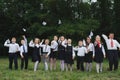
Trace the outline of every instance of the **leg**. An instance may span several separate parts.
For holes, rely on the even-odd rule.
[[[47,55],[44,56],[45,61],[44,62],[46,72],[48,70],[48,66],[47,59],[45,56]]]
[[[66,71],[68,71],[68,64],[66,62]]]
[[[118,53],[116,53],[118,52],[114,53],[114,70],[117,70],[118,68]]]
[[[65,67],[64,60],[62,60],[62,61],[62,70],[63,72]]]
[[[53,62],[54,70],[56,70],[56,58],[54,58]]]
[[[80,60],[78,56],[77,59],[77,70],[80,70]]]
[[[9,54],[9,69],[12,69],[13,59],[13,54]]]
[[[102,72],[102,63],[100,63],[100,72]]]
[[[24,58],[21,58],[21,71],[23,69],[24,63]]]
[[[15,69],[17,70],[18,69],[18,65],[17,54],[14,54],[14,59]]]
[[[38,67],[39,61],[36,61],[34,65],[34,71],[36,71]]]
[[[81,70],[84,71],[84,57],[81,57],[81,63],[80,61],[81,65]]]
[[[25,54],[25,69],[28,69],[28,54]]]
[[[85,64],[86,68],[86,71],[88,71],[89,67],[89,63],[86,62],[86,66]]]
[[[92,63],[89,63],[89,72],[93,71],[92,70]]]
[[[96,70],[98,74],[99,72],[99,63],[96,63]]]
[[[72,69],[72,64],[70,64],[70,71],[72,71],[73,67]]]
[[[54,59],[50,58],[50,69],[52,72],[53,64],[53,60]]]
[[[110,71],[112,71],[113,67],[113,57],[112,53],[108,53],[109,66]]]

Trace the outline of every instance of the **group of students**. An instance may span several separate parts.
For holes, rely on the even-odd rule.
[[[56,37],[55,35],[54,38],[50,43],[49,39],[47,39],[40,41],[40,39],[38,38],[33,39],[35,40],[31,40],[29,44],[28,44],[27,40],[25,36],[23,36],[23,38],[21,41],[21,46],[19,47],[20,46],[16,43],[16,39],[17,38],[13,37],[10,42],[10,40],[6,40],[4,44],[4,46],[9,47],[9,69],[12,69],[12,65],[14,60],[15,68],[16,69],[18,69],[18,65],[17,58],[18,53],[20,53],[21,59],[21,69],[28,69],[28,45],[33,48],[32,59],[32,60],[34,63],[34,71],[36,71],[40,62],[41,62],[41,58],[42,58],[44,65],[44,67],[46,71],[49,69],[48,64],[49,61],[50,63],[50,70],[56,70],[56,59],[59,59],[60,61],[60,67],[61,71],[65,71],[64,70],[68,71],[68,70],[72,71],[75,57],[76,57],[77,63],[77,70],[85,71],[91,71],[92,69],[92,61],[94,60],[96,63],[96,69],[97,73],[102,72],[102,64],[103,60],[106,56],[106,53],[103,44],[99,35],[98,34],[95,38],[95,39],[94,43],[91,42],[91,38],[89,37],[86,38],[86,43],[83,42],[83,40],[78,41],[78,46],[74,47],[72,44],[72,40],[70,39],[66,39],[64,38],[66,37],[62,36],[58,39],[57,35]],[[118,50],[116,49],[120,48],[120,45],[117,40],[114,39],[114,33],[110,33],[109,36],[109,38],[105,35],[103,33],[102,37],[105,39],[107,47],[108,51],[107,49],[109,64],[109,71],[112,71],[114,65],[114,70],[117,70],[118,68]],[[77,52],[75,55],[75,51]],[[84,64],[85,62],[85,66],[84,68]]]

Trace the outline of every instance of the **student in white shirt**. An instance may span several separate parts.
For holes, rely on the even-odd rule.
[[[72,44],[72,40],[70,39],[67,40],[67,45],[65,51],[66,56],[65,57],[66,69],[67,72],[70,68],[70,71],[72,71],[72,66],[74,63],[75,54]]]
[[[54,36],[54,39],[51,43],[51,47],[50,60],[50,69],[51,71],[54,67],[54,70],[56,70],[56,60],[58,53],[58,37],[56,36]]]
[[[107,36],[103,34],[102,37],[105,39],[108,51],[108,55],[109,65],[109,71],[112,71],[113,70],[113,66],[114,66],[114,70],[117,70],[118,68],[118,53],[117,48],[119,48],[120,50],[120,45],[117,40],[114,39],[114,33],[110,33],[109,36],[109,40]]]
[[[27,69],[28,67],[28,49],[27,40],[25,36],[26,35],[23,35],[23,39],[21,41],[20,51],[21,61],[21,70],[23,70],[23,68]]]
[[[87,49],[83,46],[83,41],[80,40],[78,43],[78,47],[77,47],[73,50],[77,51],[77,70],[85,71],[84,70],[84,62],[85,54],[87,53]]]
[[[42,44],[39,46],[43,48],[43,52],[42,56],[43,56],[44,67],[47,72],[48,68],[48,58],[50,54],[51,50],[51,47],[49,45],[49,41],[50,43],[49,39],[46,39],[45,42],[45,44],[40,43]],[[43,42],[43,41],[42,40],[42,42]]]
[[[4,44],[5,47],[9,47],[9,53],[8,51],[9,55],[9,69],[13,69],[12,68],[13,60],[14,62],[16,71],[18,68],[18,64],[17,55],[19,54],[17,54],[19,50],[19,46],[16,42],[16,38],[14,36],[11,40],[11,44],[9,40],[6,40]]]
[[[94,49],[94,45],[91,41],[91,39],[92,38],[88,37],[86,39],[86,44],[87,52],[89,53],[85,54],[86,69],[86,71],[90,71],[89,72],[92,70],[92,66],[93,56]]]
[[[34,65],[34,71],[36,71],[40,62],[41,62],[40,49],[40,39],[39,38],[35,38],[33,43],[33,40],[30,41],[29,46],[33,48],[32,59],[32,60],[35,64]]]
[[[103,58],[105,58],[106,57],[105,50],[101,42],[101,39],[99,35],[97,35],[95,39],[95,44],[94,42],[95,50],[93,54],[94,61],[96,62],[96,67],[97,73],[102,72],[102,66]]]

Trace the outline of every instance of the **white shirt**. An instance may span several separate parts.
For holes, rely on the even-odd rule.
[[[41,45],[39,46],[43,48],[43,52],[47,52],[47,55],[49,55],[51,51],[51,47],[48,45],[42,44],[44,45]]]
[[[120,45],[117,40],[113,39],[112,38],[113,42],[113,47],[111,47],[111,39],[107,39],[109,38],[107,36],[103,34],[102,37],[105,39],[108,50],[117,50],[117,46],[118,47],[120,48]]]
[[[90,43],[87,48],[87,50],[92,51],[94,51],[94,47],[93,43]]]
[[[83,47],[78,47],[73,49],[76,51],[78,51],[77,54],[77,56],[85,56],[86,52],[87,54],[87,49],[86,48],[82,46]]]
[[[57,41],[53,40],[51,43],[51,48],[55,50],[52,51],[58,51],[58,45]]]
[[[21,46],[20,47],[19,51],[20,49],[20,53],[23,53],[25,48],[25,53],[29,52],[28,51],[27,40],[25,36],[24,39],[25,43]]]
[[[66,47],[67,45],[66,44],[66,40],[62,41],[63,42],[59,41],[59,44],[60,42],[62,46]]]
[[[19,51],[19,44],[15,43],[9,43],[6,41],[5,40],[4,46],[9,47],[9,53],[15,53]]]

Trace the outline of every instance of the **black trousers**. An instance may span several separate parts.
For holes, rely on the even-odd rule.
[[[18,64],[17,57],[17,53],[9,53],[9,69],[12,69],[13,62],[14,60],[15,69],[18,69]]]
[[[83,71],[84,71],[84,57],[82,56],[77,56],[77,69]]]
[[[28,54],[27,53],[23,53],[24,58],[21,58],[21,69],[24,69],[22,68],[27,69],[28,67]]]
[[[108,56],[109,64],[109,68],[112,72],[113,68],[114,65],[114,70],[117,70],[118,68],[118,51],[116,50],[108,50]]]

